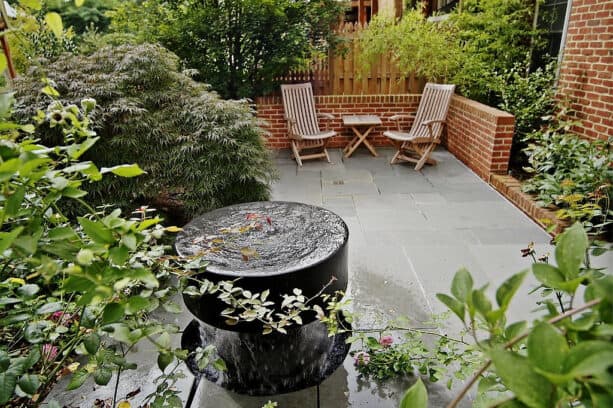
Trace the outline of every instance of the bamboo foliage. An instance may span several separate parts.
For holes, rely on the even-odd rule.
[[[315,94],[324,95],[396,94],[417,93],[423,88],[423,83],[415,79],[414,75],[404,76],[390,54],[380,55],[367,67],[360,63],[361,59],[361,53],[358,42],[359,37],[369,24],[351,23],[343,23],[337,28],[337,32],[343,39],[344,47],[338,51],[321,60],[313,61],[308,69],[293,71],[277,79],[282,83],[290,83],[311,82]]]

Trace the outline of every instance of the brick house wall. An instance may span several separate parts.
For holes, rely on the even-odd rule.
[[[468,99],[455,95],[452,100],[449,111],[447,131],[442,140],[447,149],[485,180],[489,181],[490,174],[505,174],[508,168],[514,124],[513,115]],[[381,134],[388,129],[396,129],[396,122],[389,119],[392,115],[415,113],[421,96],[417,94],[402,94],[398,95],[325,95],[314,96],[318,111],[332,113],[336,118],[332,120],[321,120],[321,125],[335,130],[340,134],[330,141],[329,147],[344,147],[353,136],[352,131],[342,125],[341,116],[349,114],[376,114],[382,119],[382,125],[374,129],[368,139],[373,141],[375,146],[393,146],[389,140]],[[263,127],[268,133],[266,138],[269,146],[274,149],[282,149],[290,147],[281,99],[278,95],[256,98],[257,117],[264,121]],[[407,129],[410,124],[408,120],[401,122],[401,129]]]
[[[575,114],[574,119],[582,121],[582,126],[574,129],[579,135],[592,140],[597,138],[606,139],[613,136],[613,0],[573,0],[560,72],[558,95],[560,99],[569,98]]]

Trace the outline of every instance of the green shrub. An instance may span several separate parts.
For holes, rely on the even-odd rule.
[[[224,101],[185,74],[178,71],[178,58],[161,46],[143,44],[104,48],[88,56],[65,56],[52,63],[41,62],[43,68],[35,68],[16,82],[17,98],[16,114],[23,119],[31,118],[39,108],[45,108],[45,102],[39,96],[40,78],[44,72],[54,83],[65,105],[75,103],[81,94],[95,98],[99,106],[92,119],[101,139],[87,154],[99,167],[108,167],[127,162],[138,162],[147,174],[135,179],[107,179],[88,187],[91,200],[98,204],[110,202],[132,209],[135,202],[149,203],[163,196],[182,203],[187,217],[215,208],[237,202],[264,200],[269,197],[269,183],[273,177],[274,169],[260,129],[250,107],[243,101]],[[57,129],[43,128],[41,135],[45,142],[58,143],[59,137]]]
[[[421,78],[433,81],[442,81],[449,80],[461,65],[461,50],[458,46],[452,26],[445,22],[436,23],[428,21],[420,9],[415,8],[405,12],[401,20],[397,22],[393,19],[383,16],[375,16],[368,28],[359,39],[361,64],[367,70],[371,61],[387,54],[391,56],[404,75],[414,74]]]
[[[501,101],[497,106],[502,109],[515,115],[515,125],[511,156],[511,169],[520,170],[526,165],[527,157],[521,152],[526,146],[524,139],[530,134],[539,129],[546,123],[544,118],[551,116],[557,105],[554,86],[555,78],[555,64],[551,63],[544,69],[538,68],[531,72],[526,72],[525,63],[518,63],[512,68],[497,76]]]
[[[450,21],[457,29],[457,40],[462,45],[464,63],[456,73],[453,80],[463,95],[495,107],[500,102],[496,76],[501,72],[509,72],[519,63],[528,64],[532,50],[541,46],[537,31],[533,30],[534,0],[466,0],[451,15]]]
[[[533,176],[523,184],[523,190],[536,195],[542,206],[555,205],[563,210],[557,214],[572,221],[577,220],[586,222],[591,227],[590,221],[605,221],[610,205],[610,201],[613,196],[613,177],[611,141],[598,140],[594,141],[587,141],[572,133],[570,128],[577,123],[568,122],[558,119],[565,116],[566,111],[562,110],[552,121],[549,126],[526,137],[528,145],[525,150],[530,165],[524,169]]]
[[[271,91],[278,85],[273,79],[309,62],[314,54],[327,51],[328,46],[336,43],[332,27],[339,19],[343,4],[335,0],[243,0],[215,1],[185,0],[172,2],[151,1],[139,2],[126,2],[113,13],[112,27],[117,31],[135,33],[145,41],[158,41],[180,56],[188,67],[198,70],[197,79],[209,84],[225,98],[255,97]]]
[[[77,34],[81,34],[90,29],[100,32],[106,31],[110,23],[110,18],[104,14],[118,4],[118,0],[85,0],[82,5],[78,6],[72,2],[68,2],[64,0],[46,0],[46,6],[48,11],[56,12],[62,16],[63,23],[68,27],[72,27]]]

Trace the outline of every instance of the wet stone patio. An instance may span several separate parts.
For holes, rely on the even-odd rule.
[[[323,206],[340,215],[349,226],[349,281],[348,296],[353,299],[352,308],[358,317],[354,327],[380,327],[386,319],[407,315],[418,325],[446,309],[434,298],[437,292],[448,292],[454,272],[462,266],[469,268],[478,286],[490,281],[492,290],[509,276],[529,266],[531,261],[520,256],[520,249],[534,241],[538,253],[550,252],[550,236],[445,150],[439,149],[433,154],[439,165],[424,167],[419,173],[408,165],[389,165],[393,150],[378,148],[379,156],[374,158],[364,149],[358,149],[350,159],[342,159],[340,150],[331,150],[332,165],[322,161],[308,161],[299,169],[286,151],[279,152],[276,161],[281,177],[272,189],[274,200],[294,201]],[[340,368],[321,384],[321,408],[359,407],[396,408],[404,391],[415,378],[378,384],[358,376],[349,356]],[[259,408],[269,400],[277,401],[282,408],[317,407],[316,387],[289,394],[270,397],[250,397],[235,394],[207,381],[201,382],[192,407]],[[139,366],[137,370],[124,373],[121,378],[118,398],[140,387],[141,392],[130,401],[134,407],[154,388],[153,381],[159,374],[151,347],[143,344],[131,357]],[[112,396],[112,386],[99,387],[90,382],[74,392],[64,392],[65,384],[60,383],[51,395],[70,407],[92,407],[94,398],[104,399]],[[529,285],[525,285],[511,305],[511,319],[529,318],[535,305],[534,295],[528,300]],[[443,383],[425,383],[429,389],[431,407],[443,407],[453,393],[448,391]],[[183,314],[169,317],[169,321],[184,328],[193,317],[187,310]],[[178,384],[186,401],[193,377],[185,368],[186,377]],[[456,319],[451,318],[444,332],[455,335],[461,329]]]

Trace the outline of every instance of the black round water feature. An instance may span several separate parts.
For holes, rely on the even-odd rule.
[[[294,288],[301,289],[304,296],[309,299],[321,292],[330,294],[347,288],[347,252],[348,228],[340,217],[326,209],[305,204],[288,202],[255,202],[231,206],[209,212],[187,224],[179,235],[175,245],[179,255],[186,257],[202,255],[209,263],[202,277],[215,282],[240,278],[235,285],[254,293],[270,290],[269,299],[280,305],[283,294],[291,294]],[[303,316],[303,325],[288,326],[286,335],[278,333],[263,335],[261,324],[256,322],[227,325],[220,312],[228,306],[214,295],[191,296],[184,294],[185,305],[197,318],[183,331],[182,347],[192,350],[211,344],[216,346],[218,355],[227,363],[228,371],[220,372],[211,367],[200,372],[194,359],[188,360],[188,365],[193,372],[236,392],[253,395],[270,395],[288,392],[319,384],[339,366],[347,355],[349,347],[345,342],[348,333],[329,337],[325,326],[316,319],[314,314]],[[312,302],[325,306],[319,297]]]

